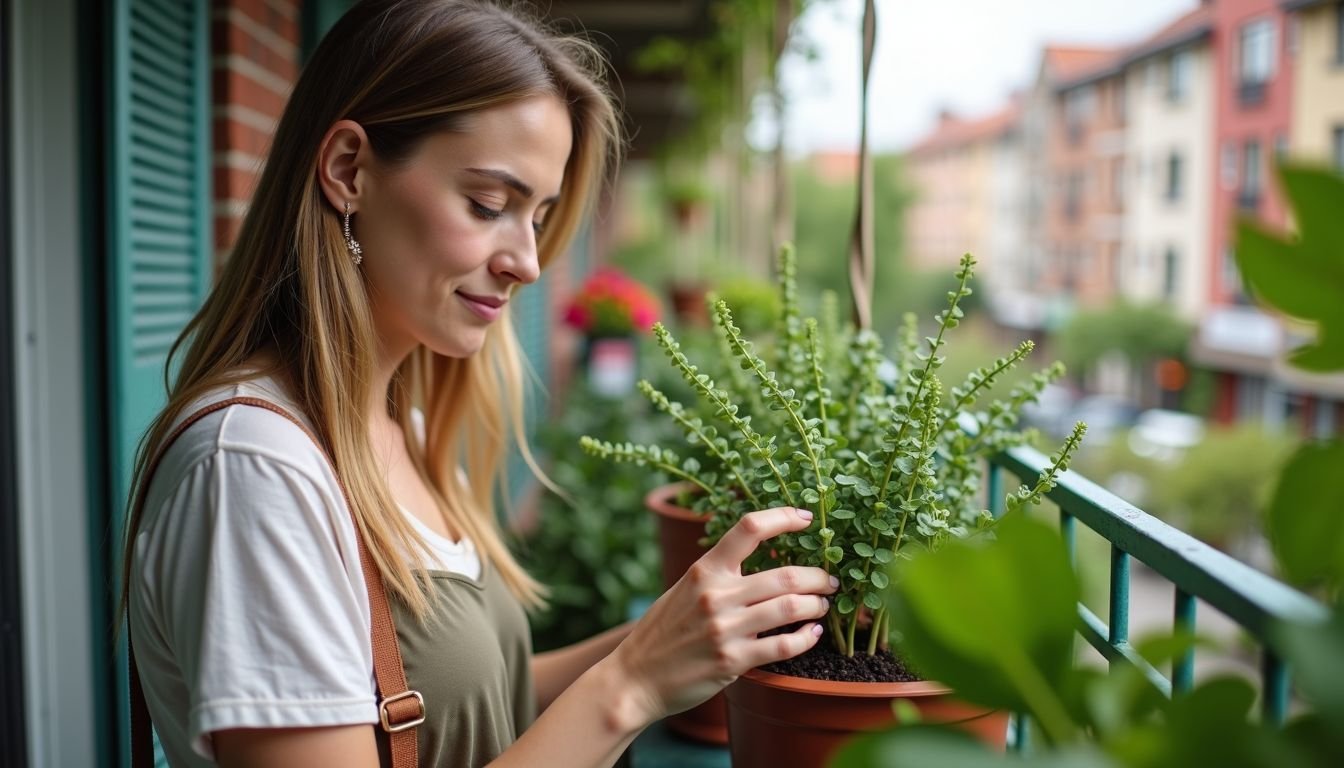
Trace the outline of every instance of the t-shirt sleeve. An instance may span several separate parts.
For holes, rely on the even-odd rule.
[[[353,530],[339,490],[284,462],[260,453],[220,449],[193,465],[165,504],[179,506],[166,519],[181,521],[164,539],[157,576],[161,626],[181,668],[181,678],[190,688],[189,738],[195,752],[212,758],[211,732],[232,728],[325,726],[376,722],[367,603],[356,553],[349,546]]]

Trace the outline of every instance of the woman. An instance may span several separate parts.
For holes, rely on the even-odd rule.
[[[381,594],[390,601],[406,684],[424,697],[423,718],[410,741],[421,765],[608,766],[651,721],[701,702],[750,667],[799,654],[815,643],[832,581],[820,569],[785,569],[743,577],[739,564],[762,540],[807,526],[810,513],[780,508],[750,514],[639,622],[555,653],[531,656],[523,607],[537,607],[544,593],[503,547],[491,503],[510,437],[521,441],[522,366],[505,304],[567,245],[602,181],[618,144],[619,124],[588,44],[551,34],[513,12],[467,0],[366,0],[343,17],[315,52],[291,96],[238,242],[212,293],[173,351],[180,366],[167,406],[146,437],[137,467],[126,552],[127,617],[140,681],[165,752],[173,765],[375,766],[400,742],[384,733],[408,718],[380,722],[389,692],[373,660]],[[762,639],[759,632],[799,621],[800,629]]]

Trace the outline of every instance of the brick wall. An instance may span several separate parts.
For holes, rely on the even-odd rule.
[[[299,71],[301,44],[301,0],[213,0],[211,21],[214,232],[216,265],[223,263],[234,244],[277,123]]]

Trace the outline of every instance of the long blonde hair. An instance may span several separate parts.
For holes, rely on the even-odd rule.
[[[339,218],[320,192],[317,175],[319,144],[330,124],[348,118],[363,125],[378,160],[392,165],[407,159],[429,134],[458,129],[467,114],[539,94],[558,95],[570,111],[574,139],[560,194],[537,246],[542,267],[566,249],[619,155],[621,128],[603,79],[605,67],[595,48],[583,39],[555,34],[519,10],[471,0],[362,0],[337,22],[315,51],[291,94],[235,248],[209,297],[176,342],[168,359],[181,364],[165,407],[143,438],[136,461],[131,500],[139,498],[153,457],[188,406],[212,390],[259,374],[240,367],[262,352],[271,352],[272,366],[260,373],[281,380],[311,423],[347,489],[355,522],[390,592],[421,618],[428,612],[427,583],[406,563],[405,552],[427,552],[425,541],[408,525],[378,473],[367,430],[375,338],[364,282],[345,249]],[[391,414],[401,423],[411,458],[448,519],[469,536],[524,605],[539,606],[545,591],[512,558],[502,539],[492,503],[512,439],[538,474],[524,437],[524,361],[507,315],[489,330],[482,351],[466,359],[448,358],[418,347],[399,367],[388,393]],[[123,563],[122,615],[127,603],[133,540],[143,512],[130,502]],[[424,411],[425,439],[421,446],[410,421],[413,406]]]

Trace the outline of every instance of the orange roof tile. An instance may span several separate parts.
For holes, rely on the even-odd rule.
[[[908,150],[908,154],[915,156],[998,137],[1013,127],[1018,121],[1022,112],[1021,103],[1015,102],[987,116],[971,120],[949,117],[943,121],[928,134],[917,142]]]

